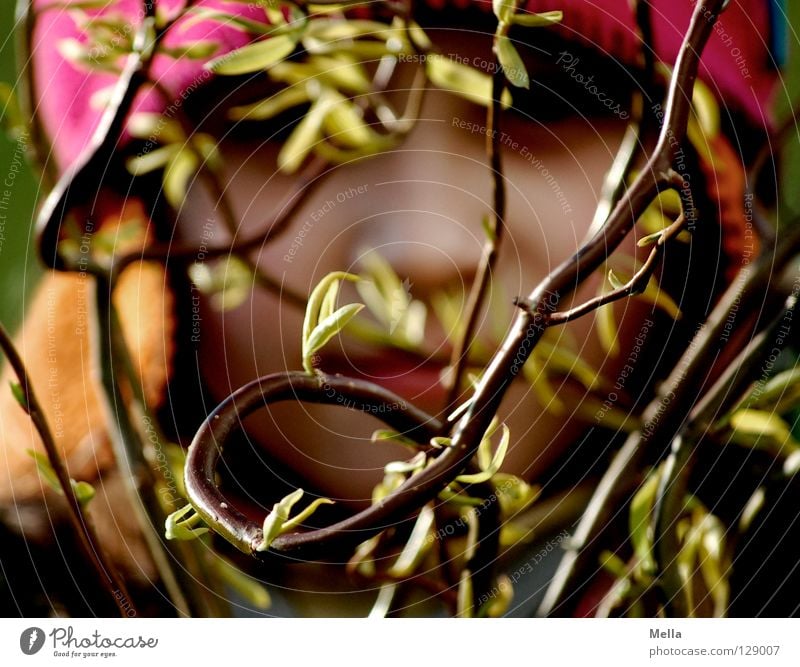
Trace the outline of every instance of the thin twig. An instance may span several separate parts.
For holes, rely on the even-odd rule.
[[[690,614],[683,591],[684,584],[678,565],[680,542],[675,528],[683,512],[691,465],[698,443],[715,417],[725,410],[725,405],[736,400],[762,369],[762,363],[766,354],[774,347],[777,334],[783,327],[792,325],[794,318],[797,299],[796,295],[790,295],[783,309],[763,331],[754,337],[751,341],[727,367],[724,373],[693,410],[689,419],[676,436],[661,476],[652,515],[653,539],[659,578],[666,604],[674,616],[685,617]]]
[[[21,407],[29,416],[41,439],[50,465],[56,476],[68,507],[70,520],[78,540],[78,544],[86,559],[94,570],[101,588],[114,602],[122,617],[135,616],[136,610],[123,581],[109,562],[91,522],[85,515],[74,489],[43,410],[34,391],[31,380],[23,362],[4,326],[0,323],[0,345],[19,382],[25,402]]]
[[[691,410],[697,398],[696,388],[703,386],[725,342],[723,335],[732,317],[741,316],[754,306],[758,308],[771,288],[771,277],[782,270],[795,255],[800,241],[800,226],[787,226],[791,230],[776,248],[774,255],[763,254],[743,281],[736,281],[725,293],[676,365],[674,371],[659,387],[658,395],[644,410],[641,431],[630,435],[615,456],[602,478],[576,530],[539,610],[540,615],[551,615],[565,603],[572,584],[591,564],[591,558],[598,546],[598,538],[610,521],[616,509],[629,495],[637,480],[633,473],[647,453],[663,451],[670,443]]]
[[[598,309],[603,306],[644,291],[655,270],[657,262],[666,246],[666,242],[678,234],[685,226],[685,218],[682,214],[675,222],[665,229],[643,264],[635,273],[628,283],[606,294],[600,295],[566,311],[557,312],[547,316],[547,322],[551,325],[564,324]]]
[[[634,91],[631,103],[631,118],[613,162],[603,182],[600,198],[587,234],[589,238],[601,228],[624,192],[629,178],[642,145],[643,136],[649,129],[654,115],[646,104],[654,105],[655,95],[655,54],[653,48],[652,12],[649,0],[638,0],[635,4],[635,14],[640,43],[639,59],[642,67],[641,88]]]
[[[676,185],[672,164],[685,136],[689,117],[691,93],[697,74],[699,56],[712,31],[715,20],[725,0],[711,0],[708,5],[698,5],[680,50],[666,105],[665,120],[655,151],[646,167],[616,206],[603,228],[572,257],[553,270],[530,295],[527,310],[518,312],[511,331],[490,363],[464,415],[455,426],[450,445],[427,467],[410,478],[380,503],[334,525],[314,531],[281,535],[271,545],[275,552],[291,552],[295,555],[324,554],[333,545],[354,544],[405,518],[431,500],[469,465],[507,390],[547,328],[545,314],[606,261],[609,253],[618,247],[655,196],[662,190]],[[213,485],[211,474],[220,443],[238,422],[240,410],[236,404],[241,400],[249,410],[264,404],[265,394],[288,393],[286,376],[275,380],[279,385],[266,387],[257,380],[231,396],[208,418],[190,449],[186,470],[187,491],[206,521],[244,551],[255,552],[260,542],[261,529],[242,517],[220,515],[220,503],[224,502]],[[321,386],[316,386],[311,395],[318,395]]]
[[[478,321],[490,287],[492,276],[499,252],[499,248],[504,234],[507,194],[502,164],[500,119],[502,114],[501,100],[505,84],[505,73],[496,61],[492,81],[492,101],[487,110],[486,152],[493,183],[493,205],[489,226],[477,270],[466,307],[466,323],[463,330],[453,346],[449,368],[449,388],[443,412],[446,415],[454,408],[459,396],[463,377],[467,367],[470,349],[475,338]]]

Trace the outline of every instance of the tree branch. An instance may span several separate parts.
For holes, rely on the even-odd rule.
[[[59,485],[66,500],[70,518],[80,549],[97,576],[99,583],[105,594],[112,599],[122,617],[135,616],[136,610],[123,581],[113,567],[108,561],[91,521],[85,516],[49,426],[44,412],[33,389],[32,383],[25,366],[4,326],[0,323],[0,345],[19,382],[25,402],[21,407],[29,416],[41,439],[49,462],[58,480]]]

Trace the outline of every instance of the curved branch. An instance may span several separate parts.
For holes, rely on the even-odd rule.
[[[242,387],[219,405],[209,416],[197,434],[188,451],[185,468],[185,483],[188,497],[199,514],[218,532],[240,550],[259,557],[264,555],[256,550],[263,538],[262,528],[229,505],[215,484],[215,472],[226,441],[241,425],[246,416],[271,403],[293,400],[335,405],[372,414],[410,438],[422,444],[441,433],[442,425],[437,419],[412,406],[407,406],[403,399],[389,391],[369,382],[331,375],[290,372],[270,375],[257,379]],[[433,497],[456,476],[441,475],[442,462],[449,450],[445,450],[430,467],[404,484],[400,489],[380,503],[334,525],[305,533],[292,533],[280,536],[270,545],[270,551],[291,553],[311,557],[330,547],[332,543],[355,545],[405,517]],[[420,476],[429,477],[427,481],[419,481]]]

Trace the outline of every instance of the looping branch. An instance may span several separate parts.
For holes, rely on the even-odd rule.
[[[197,511],[215,530],[243,552],[263,557],[257,549],[263,538],[262,528],[227,503],[215,483],[215,472],[225,443],[247,415],[272,403],[293,400],[335,405],[372,414],[424,447],[425,443],[442,432],[442,424],[435,418],[412,406],[393,393],[369,382],[331,375],[290,372],[270,375],[257,379],[242,387],[219,405],[209,416],[197,434],[188,452],[185,469],[185,480],[188,497]],[[308,532],[296,532],[279,536],[271,544],[270,551],[312,557],[330,549],[332,545],[355,545],[408,516],[434,497],[462,471],[452,466],[449,447],[437,456],[433,464],[414,476],[383,501],[349,518],[328,527]]]

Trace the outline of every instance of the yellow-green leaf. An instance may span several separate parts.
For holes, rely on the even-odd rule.
[[[464,484],[478,484],[489,480],[498,471],[504,460],[507,452],[510,440],[510,430],[506,424],[502,424],[502,433],[500,442],[496,451],[490,462],[487,462],[484,455],[483,460],[482,471],[479,473],[459,475],[456,479],[457,481]],[[481,444],[490,441],[487,436]]]
[[[322,126],[328,111],[333,102],[330,93],[323,92],[321,96],[314,103],[300,122],[295,128],[285,143],[278,156],[277,160],[279,169],[285,173],[290,174],[295,172],[322,137]]]
[[[208,527],[198,526],[198,524],[202,524],[202,518],[196,512],[191,504],[187,504],[186,506],[170,514],[165,521],[165,538],[171,540],[187,541],[196,539],[209,531]]]
[[[497,38],[496,47],[497,55],[500,65],[507,80],[515,86],[527,89],[531,86],[528,74],[524,64],[516,48],[507,36],[503,35]]]
[[[492,3],[493,11],[499,22],[507,24],[512,20],[517,8],[517,0],[493,0]]]
[[[228,112],[228,116],[233,120],[264,120],[269,119],[291,108],[308,102],[309,98],[305,85],[296,85],[280,91],[270,97],[248,105],[232,107]]]
[[[492,104],[492,81],[490,76],[474,68],[441,55],[430,55],[426,61],[426,66],[428,75],[433,84],[442,89],[451,91],[479,105],[488,106]],[[503,106],[509,106],[511,102],[511,95],[505,90],[501,99]]]
[[[563,20],[563,11],[548,11],[536,14],[520,13],[513,15],[513,23],[525,27],[544,27],[557,24]]]
[[[242,75],[266,70],[275,64],[282,61],[292,53],[296,46],[296,39],[293,35],[285,34],[275,36],[247,45],[207,63],[206,68],[219,75]]]
[[[181,149],[180,145],[176,144],[170,144],[130,158],[126,162],[126,167],[133,176],[140,176],[165,167]]]
[[[165,169],[163,177],[163,188],[165,197],[171,206],[176,210],[180,209],[186,196],[190,182],[196,174],[198,166],[198,159],[194,152],[188,149],[183,149],[178,151],[173,155]]]
[[[288,520],[292,508],[302,497],[304,494],[303,488],[298,488],[273,505],[272,511],[266,517],[263,524],[263,540],[257,548],[258,551],[266,551],[274,539],[280,535],[283,530],[284,523]]]

